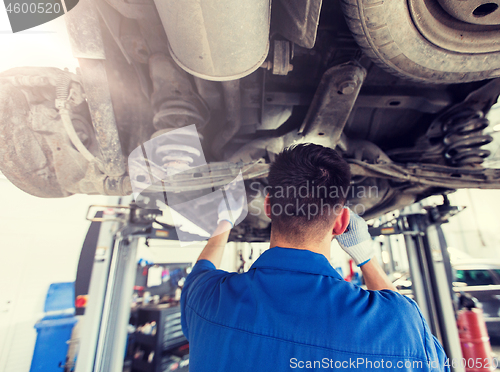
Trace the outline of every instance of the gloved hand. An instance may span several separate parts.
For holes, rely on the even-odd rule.
[[[337,240],[342,249],[351,256],[358,267],[366,263],[374,256],[375,252],[366,222],[360,216],[353,212],[348,207],[344,207],[349,210],[350,216],[350,220],[346,231],[342,234],[337,236]]]
[[[225,220],[231,223],[232,227],[234,227],[234,224],[241,215],[245,207],[245,203],[246,199],[244,195],[241,195],[239,200],[235,200],[233,196],[230,192],[226,191],[225,196],[220,203],[218,209],[218,225],[221,221]],[[227,204],[225,203],[227,199]]]

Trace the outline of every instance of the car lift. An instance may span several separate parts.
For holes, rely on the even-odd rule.
[[[163,228],[157,229],[152,226],[163,212],[156,209],[141,209],[133,203],[129,206],[90,206],[87,220],[101,223],[94,259],[87,305],[81,328],[80,340],[75,372],[122,372],[127,338],[127,328],[130,316],[130,307],[136,271],[136,255],[139,238],[178,240],[176,229],[172,226],[160,224]],[[451,206],[445,196],[445,203],[437,207],[416,209],[409,207],[395,219],[369,229],[372,237],[404,234],[415,299],[429,325],[432,332],[441,342],[449,358],[461,359],[462,355],[457,328],[453,300],[455,295],[452,289],[452,271],[443,232],[440,226],[462,209]],[[90,211],[96,207],[101,207],[103,217],[90,217]],[[193,240],[202,240],[201,236],[193,235]],[[463,368],[457,366],[453,371],[462,372]]]
[[[87,220],[101,223],[94,259],[88,295],[88,301],[82,323],[75,372],[122,372],[123,368],[132,297],[137,265],[136,259],[138,243],[140,238],[154,239],[179,240],[175,227],[162,224],[155,219],[163,214],[161,210],[153,209],[142,209],[133,203],[129,206],[90,206],[87,215]],[[102,217],[91,217],[89,212],[94,211],[96,207],[103,209]],[[162,229],[153,228],[153,222],[162,225]],[[199,235],[192,235],[193,240],[204,240]]]
[[[462,353],[456,321],[457,300],[452,287],[453,278],[451,265],[446,242],[441,226],[453,216],[460,212],[464,208],[450,205],[448,198],[444,195],[444,204],[434,207],[422,207],[418,204],[405,208],[398,217],[377,227],[370,227],[369,232],[372,237],[395,235],[403,234],[407,252],[414,298],[417,303],[432,332],[442,344],[449,360],[462,360]],[[450,370],[457,372],[466,370],[459,365],[455,367],[450,366]]]

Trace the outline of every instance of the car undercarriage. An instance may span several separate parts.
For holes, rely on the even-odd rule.
[[[473,9],[456,7],[448,0],[404,1],[348,0],[325,2],[314,0],[291,2],[286,0],[212,1],[163,1],[83,0],[65,16],[74,56],[80,61],[77,73],[52,68],[20,67],[0,73],[0,169],[13,184],[32,195],[49,198],[64,197],[74,194],[128,195],[140,193],[144,204],[154,208],[154,186],[161,182],[162,192],[183,193],[191,200],[232,181],[240,171],[245,181],[249,205],[262,206],[267,174],[271,160],[285,147],[298,143],[315,143],[337,149],[351,166],[352,182],[347,202],[368,220],[433,195],[446,194],[460,188],[500,188],[500,170],[481,166],[489,151],[482,148],[494,139],[486,133],[489,123],[486,116],[500,95],[500,13],[495,1],[471,1]],[[231,232],[242,241],[268,240],[270,221],[264,213],[250,215]],[[196,132],[181,131],[176,143],[162,143],[165,134],[195,124]]]

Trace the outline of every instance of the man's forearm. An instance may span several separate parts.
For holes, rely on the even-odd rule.
[[[213,263],[216,268],[219,268],[221,263],[223,252],[228,240],[230,229],[231,231],[231,223],[227,221],[223,220],[219,224],[209,240],[198,258],[198,261],[204,259],[209,261]]]
[[[387,289],[397,291],[396,287],[391,282],[386,274],[382,269],[374,257],[370,261],[360,267],[363,275],[363,277],[368,290],[380,290]]]

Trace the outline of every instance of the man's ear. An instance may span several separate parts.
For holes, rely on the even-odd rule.
[[[271,208],[269,196],[269,193],[268,193],[265,198],[264,205],[265,212],[267,217],[271,219],[272,219],[271,214]]]
[[[346,229],[348,225],[350,220],[350,216],[349,209],[347,208],[342,208],[341,212],[340,212],[335,221],[333,227],[333,232],[332,230],[333,235],[341,235]]]

